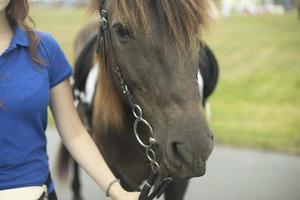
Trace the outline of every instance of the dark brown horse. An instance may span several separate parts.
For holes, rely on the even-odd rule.
[[[160,179],[169,176],[175,179],[165,192],[165,200],[182,200],[188,183],[188,179],[204,175],[206,168],[206,161],[213,150],[213,136],[208,126],[203,107],[204,98],[200,95],[196,79],[199,68],[199,62],[209,75],[209,65],[216,65],[214,58],[208,48],[202,45],[201,34],[208,22],[209,14],[208,0],[108,0],[95,0],[92,7],[96,10],[101,9],[107,10],[109,21],[108,27],[111,38],[111,42],[106,53],[107,58],[105,67],[103,51],[96,53],[99,26],[98,22],[92,22],[81,30],[76,40],[75,55],[76,53],[75,79],[80,90],[84,90],[84,86],[86,79],[85,72],[97,63],[100,67],[92,109],[87,112],[85,108],[79,108],[79,112],[84,123],[88,126],[93,137],[104,158],[113,172],[121,181],[122,186],[129,191],[138,190],[140,185],[147,177],[150,171],[150,166],[144,150],[137,141],[133,132],[134,117],[130,107],[121,94],[117,81],[112,71],[116,63],[120,64],[124,79],[136,101],[142,108],[144,117],[151,124],[154,131],[154,137],[158,144],[154,149],[161,169]],[[60,169],[66,167],[66,154],[62,148],[60,163]],[[211,93],[216,83],[215,76],[212,85],[204,89],[204,93]],[[141,127],[139,131],[142,135],[147,135]],[[78,191],[78,185],[74,184],[73,188]]]

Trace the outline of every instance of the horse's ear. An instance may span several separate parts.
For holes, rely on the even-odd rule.
[[[101,9],[105,2],[105,0],[91,0],[90,7],[89,5],[89,10],[92,12],[99,11],[97,10]]]

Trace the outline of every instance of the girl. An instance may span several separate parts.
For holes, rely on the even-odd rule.
[[[21,200],[44,199],[46,195],[51,200],[57,199],[49,173],[48,160],[46,149],[46,141],[45,132],[47,124],[47,108],[49,104],[59,132],[63,142],[73,157],[97,183],[112,199],[121,200],[131,200],[138,199],[139,193],[129,193],[123,189],[108,167],[92,140],[81,123],[73,104],[71,89],[68,79],[72,72],[71,68],[58,44],[52,36],[48,34],[34,31],[29,25],[28,9],[29,10],[28,0],[0,0],[0,200]]]

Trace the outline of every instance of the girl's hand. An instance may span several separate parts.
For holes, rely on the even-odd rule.
[[[129,192],[123,189],[119,183],[117,181],[116,183],[112,185],[109,192],[108,193],[112,200],[138,200],[139,196],[140,196],[140,192]]]
[[[127,192],[124,194],[125,195],[115,200],[138,200],[139,196],[140,196],[140,192]]]
[[[118,195],[114,198],[112,197],[113,200],[138,200],[139,196],[140,196],[140,192],[129,192],[125,191],[124,193],[119,193],[119,195]]]

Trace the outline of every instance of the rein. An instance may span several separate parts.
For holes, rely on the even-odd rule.
[[[109,70],[107,62],[108,58],[107,52],[110,46],[115,63],[112,70],[117,82],[122,95],[127,102],[131,109],[135,119],[134,122],[134,128],[133,126],[135,136],[138,142],[145,150],[146,156],[150,163],[151,167],[151,171],[148,177],[141,190],[139,200],[151,200],[155,198],[159,198],[164,192],[173,179],[170,177],[164,178],[161,182],[157,184],[161,170],[159,163],[157,161],[156,155],[153,149],[153,146],[158,145],[156,140],[154,137],[154,133],[151,125],[143,116],[143,111],[140,105],[137,104],[131,92],[129,91],[128,86],[125,82],[120,66],[116,58],[116,55],[113,47],[110,29],[109,18],[106,10],[101,9],[100,12],[100,23],[98,36],[97,53],[103,52],[104,56],[104,64],[107,71]],[[143,126],[147,129],[148,135],[148,141],[144,142],[141,138],[138,130],[138,126]],[[153,185],[156,184],[156,186]]]

